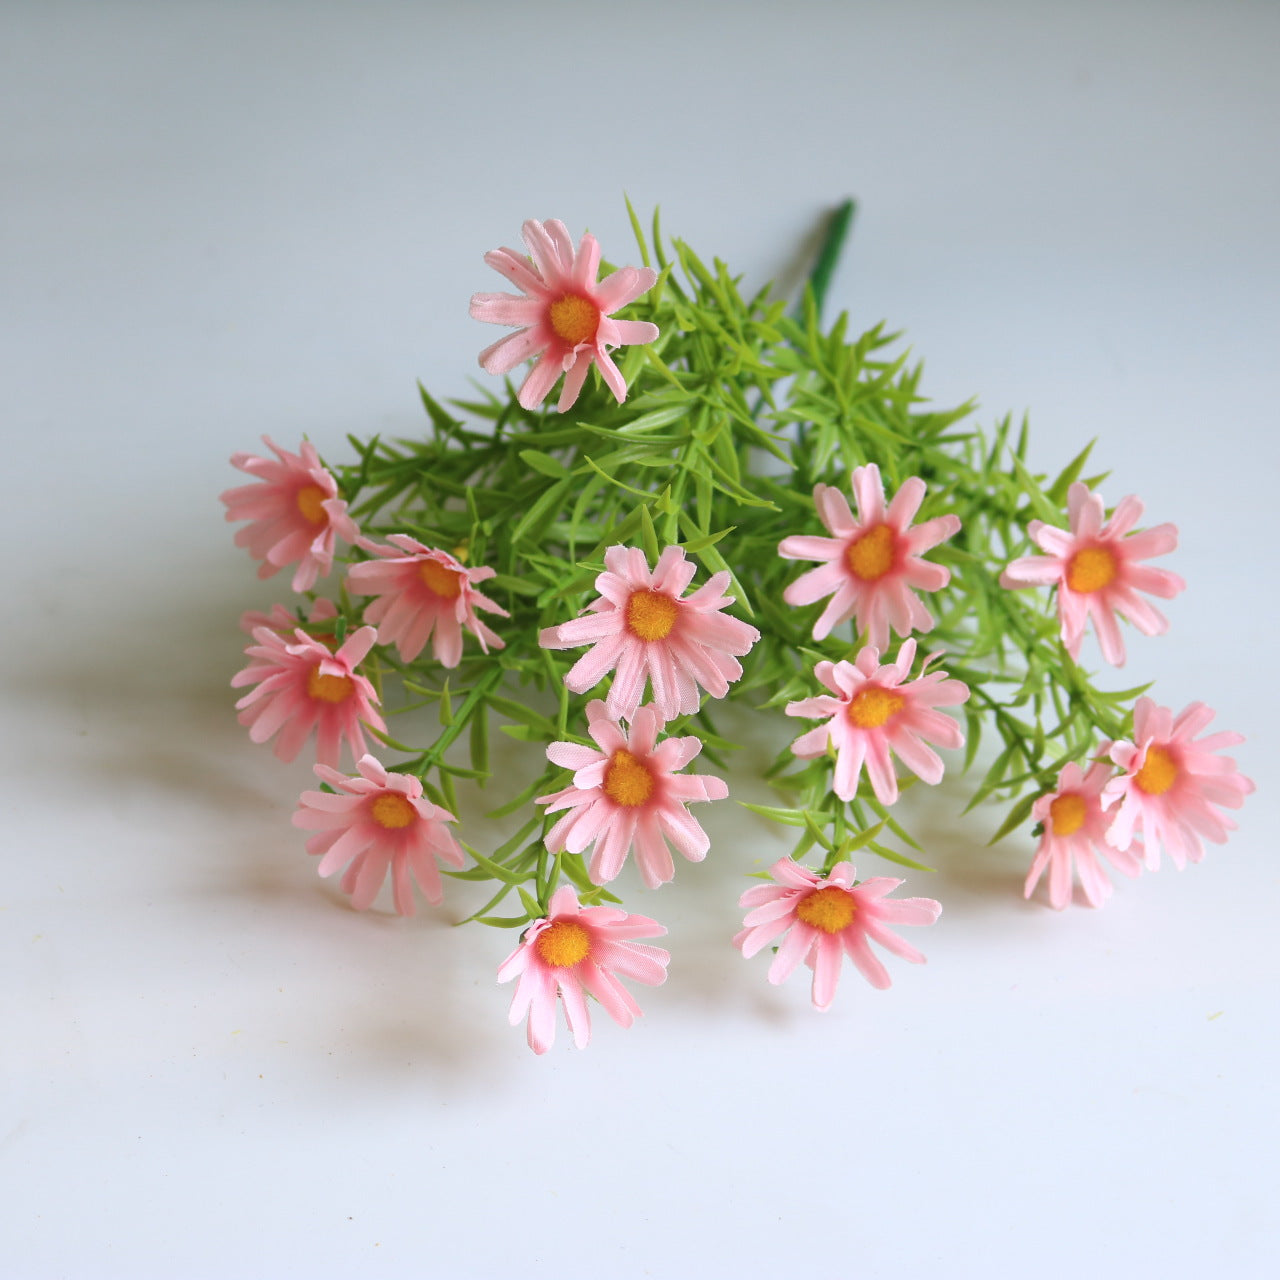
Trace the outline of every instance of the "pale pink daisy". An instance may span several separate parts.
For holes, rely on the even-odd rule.
[[[1078,481],[1068,491],[1069,532],[1034,519],[1028,526],[1028,535],[1047,554],[1017,558],[1004,570],[999,581],[1006,589],[1056,584],[1062,642],[1073,660],[1078,660],[1087,620],[1092,617],[1104,660],[1118,667],[1125,663],[1125,648],[1116,617],[1119,612],[1145,635],[1163,634],[1169,625],[1165,616],[1137,593],[1145,593],[1169,600],[1186,588],[1183,579],[1174,573],[1145,566],[1139,562],[1174,551],[1177,545],[1177,527],[1170,522],[1136,533],[1131,533],[1145,507],[1133,494],[1122,499],[1106,523],[1103,498]]]
[[[1118,849],[1128,849],[1140,832],[1147,867],[1157,869],[1162,845],[1179,868],[1203,858],[1202,838],[1223,844],[1237,825],[1219,810],[1241,808],[1245,797],[1255,789],[1253,781],[1239,773],[1234,760],[1215,753],[1244,741],[1241,734],[1223,731],[1197,738],[1213,719],[1215,712],[1200,701],[1190,704],[1175,719],[1171,710],[1141,696],[1134,707],[1134,740],[1113,743],[1109,756],[1123,772],[1108,783],[1101,794],[1105,806],[1119,805],[1107,835],[1108,842]]]
[[[944,774],[944,763],[926,742],[953,750],[963,745],[963,734],[957,722],[933,708],[958,705],[968,700],[969,687],[939,671],[926,672],[936,655],[930,655],[921,678],[908,680],[916,651],[915,639],[903,641],[895,664],[879,665],[879,651],[871,645],[860,650],[855,663],[820,661],[814,667],[816,677],[831,693],[786,704],[785,714],[807,718],[830,717],[827,723],[805,733],[792,744],[792,751],[802,759],[814,759],[826,754],[829,742],[837,751],[832,790],[843,801],[854,799],[864,762],[877,800],[888,806],[898,799],[898,786],[890,751],[926,783],[937,784]]]
[[[323,878],[347,866],[341,885],[357,910],[368,909],[391,870],[395,908],[400,915],[416,913],[412,884],[415,879],[430,903],[438,905],[444,900],[438,861],[459,869],[464,863],[463,853],[446,824],[456,822],[453,814],[425,799],[419,777],[387,771],[375,757],[367,753],[357,762],[358,776],[348,776],[319,763],[313,772],[335,792],[304,791],[292,819],[293,826],[318,832],[306,841],[307,852],[322,857],[317,871]]]
[[[578,1049],[586,1048],[590,1038],[590,1018],[585,995],[592,994],[619,1025],[627,1028],[642,1011],[617,975],[654,987],[665,982],[668,951],[632,940],[637,938],[662,936],[667,930],[653,920],[610,906],[581,907],[572,886],[562,886],[552,895],[548,916],[533,923],[525,932],[520,943],[497,970],[500,984],[519,977],[510,1009],[510,1023],[515,1026],[528,1014],[528,1044],[538,1055],[546,1052],[554,1042],[557,992],[563,1001],[566,1021]]]
[[[232,465],[256,477],[258,482],[225,491],[220,498],[227,505],[226,521],[251,520],[251,524],[237,531],[234,544],[246,547],[252,556],[262,561],[258,577],[269,578],[286,565],[297,562],[291,588],[298,592],[311,590],[317,579],[331,571],[337,536],[354,543],[358,530],[347,512],[347,503],[337,497],[337,480],[321,463],[313,444],[303,440],[298,455],[280,448],[265,434],[263,440],[277,456],[275,460],[238,452],[231,457]]]
[[[751,908],[733,941],[748,959],[784,935],[768,972],[768,981],[780,985],[802,961],[813,970],[812,999],[816,1009],[827,1010],[835,996],[844,952],[871,985],[882,990],[891,986],[890,976],[869,945],[870,940],[912,963],[925,963],[925,957],[890,930],[889,925],[932,925],[941,913],[941,903],[925,897],[890,900],[886,897],[904,881],[880,876],[856,884],[852,864],[840,862],[824,877],[784,856],[769,869],[776,884],[755,886],[741,895],[740,906]]]
[[[463,653],[463,627],[476,636],[483,651],[504,648],[504,641],[476,617],[477,608],[509,618],[507,611],[476,589],[476,584],[495,576],[496,570],[482,566],[467,567],[446,551],[433,549],[407,535],[390,534],[387,547],[362,538],[359,546],[379,558],[351,565],[347,580],[349,588],[358,594],[379,596],[365,609],[364,620],[378,627],[379,644],[396,644],[403,661],[413,661],[431,638],[435,658],[446,668],[457,667]]]
[[[488,252],[483,260],[519,288],[524,296],[505,293],[477,293],[471,298],[470,313],[474,319],[519,328],[481,352],[478,363],[490,374],[503,375],[530,358],[539,357],[517,394],[520,404],[531,411],[542,403],[563,371],[566,376],[556,408],[563,413],[575,403],[593,362],[619,403],[624,401],[627,389],[621,373],[607,351],[610,347],[654,342],[659,329],[650,322],[612,319],[612,314],[650,290],[658,276],[651,268],[624,267],[597,282],[601,251],[594,235],[583,235],[576,253],[565,224],[555,219],[543,223],[528,219],[521,230],[531,258],[507,247]]]
[[[1043,834],[1025,882],[1024,896],[1029,899],[1046,868],[1049,873],[1049,895],[1051,907],[1062,911],[1072,899],[1072,861],[1089,905],[1100,908],[1114,890],[1097,857],[1101,854],[1124,875],[1137,877],[1142,866],[1135,852],[1107,846],[1105,836],[1113,817],[1104,811],[1101,801],[1102,789],[1114,772],[1106,762],[1094,762],[1086,774],[1076,763],[1068,763],[1059,773],[1057,790],[1038,797],[1032,809],[1032,818],[1043,825]]]
[[[232,678],[232,687],[257,686],[237,702],[240,723],[249,728],[251,740],[262,744],[279,731],[274,753],[285,762],[293,760],[314,729],[317,735],[317,761],[337,767],[343,741],[349,745],[354,760],[365,753],[364,725],[381,732],[386,726],[375,706],[379,699],[370,681],[356,670],[376,640],[374,627],[362,627],[350,635],[334,653],[321,641],[298,629],[289,638],[268,627],[258,627],[252,635],[256,643],[245,650],[252,662]]]
[[[853,469],[852,484],[859,515],[855,518],[843,493],[834,487],[818,483],[813,494],[819,517],[832,537],[797,535],[785,538],[778,547],[783,558],[826,562],[793,581],[782,594],[786,603],[799,607],[832,596],[813,628],[814,639],[822,640],[838,625],[851,618],[867,644],[883,650],[890,640],[890,627],[901,636],[932,629],[935,621],[914,592],[936,591],[950,582],[950,569],[921,559],[922,554],[953,536],[962,527],[959,518],[951,513],[911,526],[927,492],[925,482],[916,476],[905,480],[886,509],[884,488],[878,465],[870,464]]]
[[[719,699],[743,673],[737,657],[747,654],[760,635],[755,628],[722,612],[735,598],[723,594],[730,581],[729,572],[716,572],[693,595],[683,596],[697,570],[679,546],[665,547],[652,573],[642,549],[616,545],[605,551],[605,570],[594,581],[600,595],[579,618],[541,631],[539,644],[555,650],[592,645],[564,677],[567,687],[575,693],[585,693],[616,668],[606,703],[611,718],[631,718],[639,706],[648,680],[654,701],[664,721],[699,710],[700,686]]]
[[[644,883],[652,889],[674,878],[674,866],[668,840],[690,861],[702,861],[710,846],[709,838],[688,809],[689,803],[724,799],[729,792],[725,783],[716,776],[678,773],[700,753],[703,744],[695,735],[656,741],[664,722],[655,707],[647,704],[636,711],[628,734],[607,712],[604,702],[594,701],[587,706],[588,732],[600,750],[569,742],[552,742],[545,751],[551,762],[574,771],[573,786],[537,799],[551,813],[567,810],[546,835],[547,850],[579,854],[594,844],[589,877],[599,885],[616,878],[633,846]]]

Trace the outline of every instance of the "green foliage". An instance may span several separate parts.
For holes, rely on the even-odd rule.
[[[738,611],[763,633],[730,696],[762,710],[815,693],[814,661],[853,659],[857,647],[835,636],[815,643],[811,628],[821,605],[796,610],[782,604],[782,589],[804,569],[777,556],[777,545],[789,533],[822,533],[811,493],[819,481],[848,491],[851,468],[874,460],[891,491],[915,474],[930,487],[920,520],[952,511],[963,521],[960,533],[929,555],[952,570],[951,584],[927,602],[939,622],[924,650],[942,649],[947,672],[968,684],[966,770],[989,743],[995,758],[974,786],[970,807],[992,798],[1011,806],[996,839],[1025,822],[1033,797],[1052,786],[1063,763],[1086,760],[1102,738],[1123,735],[1137,690],[1105,694],[1065,655],[1044,593],[1006,591],[997,580],[1004,564],[1029,550],[1025,528],[1032,517],[1065,526],[1065,491],[1087,464],[1087,447],[1053,479],[1031,473],[1026,462],[1027,426],[1000,420],[988,435],[972,424],[970,404],[936,410],[920,395],[920,373],[881,325],[851,338],[845,313],[824,326],[820,303],[852,209],[840,211],[796,316],[766,289],[749,298],[723,262],[705,263],[682,241],[663,242],[656,214],[650,238],[631,212],[641,257],[662,271],[657,285],[626,312],[661,329],[656,343],[622,352],[631,394],[620,406],[594,373],[569,414],[522,408],[511,387],[445,406],[420,389],[428,421],[424,438],[351,440],[357,460],[333,468],[353,515],[369,538],[403,533],[498,572],[485,589],[512,613],[497,623],[507,648],[485,657],[469,637],[462,665],[446,672],[427,655],[407,665],[383,647],[369,658],[380,689],[401,682],[410,706],[435,705],[440,733],[424,747],[383,739],[409,757],[393,767],[421,775],[431,794],[453,807],[459,778],[482,786],[490,775],[490,725],[527,745],[528,773],[496,800],[495,817],[530,811],[532,798],[566,785],[564,772],[546,764],[543,746],[556,738],[583,739],[586,699],[567,694],[562,677],[579,654],[540,650],[538,631],[570,619],[590,602],[606,548],[619,542],[642,546],[653,563],[662,545],[680,544],[707,574],[729,570]],[[861,849],[913,868],[925,866],[901,850],[921,848],[865,788],[847,805],[831,794],[831,760],[800,762],[786,749],[768,773],[785,803],[747,808],[796,831],[795,857],[820,849],[825,868]],[[575,884],[587,902],[618,900],[589,880],[581,856],[547,854],[543,838],[549,822],[538,808],[513,835],[457,877],[492,881],[495,894],[471,919],[512,928],[542,913],[561,878]],[[705,713],[667,727],[702,735],[712,758],[733,748],[713,733]],[[359,605],[343,599],[340,626],[357,626]]]

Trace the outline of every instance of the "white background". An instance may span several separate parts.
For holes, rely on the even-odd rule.
[[[4,870],[0,888],[0,1269],[6,1277],[721,1276],[1264,1276],[1277,1265],[1275,571],[1280,12],[1271,4],[740,3],[301,5],[7,3],[0,11],[0,293],[4,463]],[[629,260],[623,192],[708,256],[722,256],[752,284],[793,273],[823,211],[849,193],[862,205],[831,301],[905,330],[938,403],[981,396],[980,422],[1031,409],[1038,466],[1058,467],[1096,434],[1108,501],[1139,492],[1152,522],[1176,520],[1183,547],[1165,562],[1189,580],[1165,638],[1130,636],[1126,682],[1153,678],[1165,704],[1204,699],[1249,739],[1236,756],[1258,785],[1235,839],[1196,867],[1122,882],[1106,910],[1056,913],[1020,897],[1030,838],[984,848],[995,814],[956,821],[964,791],[943,787],[913,812],[941,869],[905,887],[945,902],[922,968],[893,963],[894,989],[880,994],[847,970],[833,1011],[814,1014],[802,975],[776,990],[729,946],[743,874],[778,854],[772,833],[732,811],[713,815],[714,853],[656,896],[631,885],[628,904],[671,925],[672,975],[629,1032],[598,1016],[591,1049],[532,1056],[493,977],[511,935],[450,927],[450,907],[409,920],[349,910],[287,822],[308,771],[249,745],[231,710],[240,610],[284,597],[284,578],[259,585],[218,504],[232,450],[308,435],[336,457],[345,432],[417,432],[416,377],[443,396],[466,394],[488,332],[465,315],[469,294],[501,286],[480,258],[534,216],[596,231],[613,260]]]

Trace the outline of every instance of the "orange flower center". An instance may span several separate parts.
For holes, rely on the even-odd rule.
[[[437,596],[447,600],[457,599],[461,593],[462,585],[462,574],[443,565],[432,558],[423,561],[419,567],[419,575],[422,582]]]
[[[804,923],[830,934],[838,933],[849,925],[858,909],[853,895],[846,890],[837,886],[828,885],[810,893],[801,900],[796,908],[796,915]]]
[[[305,520],[314,525],[327,523],[328,515],[321,504],[329,497],[322,488],[312,483],[298,490],[295,497],[296,507]]]
[[[852,699],[848,708],[848,718],[857,728],[872,729],[881,727],[900,711],[905,704],[905,699],[893,691],[876,686],[864,686]]]
[[[567,968],[576,965],[588,956],[591,946],[590,934],[582,925],[570,920],[561,920],[553,923],[539,934],[534,945],[539,956],[545,963],[558,968]]]
[[[637,807],[649,801],[654,789],[654,778],[648,766],[625,749],[619,749],[614,753],[606,770],[603,786],[605,794],[616,803],[625,807]]]
[[[633,634],[644,641],[655,641],[665,639],[674,628],[679,609],[675,599],[656,591],[648,590],[633,592],[626,605],[626,623]]]
[[[349,677],[340,675],[321,674],[318,664],[309,671],[307,683],[307,692],[312,699],[332,704],[342,703],[353,693],[353,683]]]
[[[549,318],[552,329],[558,338],[573,346],[588,342],[595,338],[600,316],[599,307],[580,295],[567,294],[551,304],[549,308]]]
[[[1153,745],[1148,747],[1144,763],[1134,778],[1135,784],[1144,792],[1151,795],[1162,795],[1172,787],[1178,776],[1178,767],[1167,748]]]
[[[1118,564],[1115,556],[1108,548],[1099,546],[1081,549],[1072,556],[1067,567],[1066,579],[1069,589],[1079,593],[1093,593],[1111,584],[1117,576]]]
[[[374,820],[379,826],[389,830],[401,829],[413,823],[418,815],[412,803],[402,794],[395,792],[385,792],[374,800],[371,806],[371,813]]]
[[[1057,836],[1069,836],[1077,832],[1084,824],[1087,814],[1087,807],[1085,802],[1078,794],[1068,793],[1056,797],[1049,806],[1050,825],[1053,834]]]
[[[895,556],[895,538],[892,529],[886,524],[880,524],[854,541],[849,547],[847,553],[848,567],[857,578],[866,581],[874,581],[882,577],[892,569]]]

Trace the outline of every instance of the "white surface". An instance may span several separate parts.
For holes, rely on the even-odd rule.
[[[2,1271],[13,1278],[387,1276],[1262,1276],[1276,1273],[1276,997],[1274,526],[1278,329],[1276,8],[1224,3],[1088,5],[472,5],[460,16],[429,5],[8,5],[0,16],[5,538],[5,873],[0,891]],[[465,393],[484,334],[464,314],[470,292],[495,286],[480,257],[532,215],[590,227],[625,261],[624,188],[643,210],[661,201],[667,228],[759,281],[790,268],[822,209],[851,192],[862,207],[833,302],[905,329],[940,403],[980,393],[983,419],[1031,408],[1037,461],[1052,467],[1097,433],[1111,501],[1132,490],[1184,533],[1173,566],[1190,581],[1165,639],[1132,638],[1128,678],[1154,678],[1166,703],[1205,699],[1250,740],[1236,754],[1259,785],[1233,842],[1197,867],[1122,883],[1107,910],[1055,914],[1018,896],[1029,842],[984,849],[987,815],[954,830],[955,794],[927,798],[941,874],[908,882],[946,903],[923,969],[896,963],[892,992],[875,993],[847,970],[832,1013],[812,1013],[802,976],[777,990],[730,948],[742,870],[777,847],[755,823],[720,814],[716,852],[660,894],[629,899],[671,923],[672,977],[629,1033],[598,1017],[592,1048],[533,1058],[492,976],[511,936],[351,910],[316,875],[287,819],[307,772],[248,745],[230,710],[239,610],[277,598],[230,542],[215,495],[234,479],[225,458],[266,432],[336,450],[345,431],[417,429],[416,376],[442,395]]]

